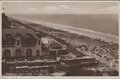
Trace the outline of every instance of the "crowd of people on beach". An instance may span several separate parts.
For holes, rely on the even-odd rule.
[[[69,41],[69,42],[66,40],[70,39],[73,40],[71,39],[76,39],[80,40],[81,39],[86,40],[86,39],[89,40],[93,40],[93,42],[100,41],[97,43],[103,43],[103,45],[99,45],[99,44],[91,48],[90,45],[85,45],[87,44],[83,45],[79,45],[79,47],[81,50],[82,51],[89,51],[94,54],[98,55],[99,57],[103,57],[107,59],[105,60],[109,60],[113,58],[117,60],[118,60],[118,52],[119,48],[118,44],[114,43],[110,42],[112,43],[110,43],[100,39],[94,38],[90,38],[83,35],[76,34],[67,32],[65,31],[61,31],[53,29],[45,30],[47,29],[49,28],[47,28],[45,29],[45,27],[41,27],[44,28],[43,30],[47,32],[45,33],[49,33],[51,35],[56,36],[54,37],[59,38],[63,40],[68,43],[72,43],[71,44],[73,43]],[[76,47],[78,47],[78,45],[76,46],[77,45],[73,45],[74,49]],[[64,38],[68,38],[68,39],[64,39]],[[87,42],[89,41],[85,41]]]
[[[104,59],[106,62],[102,63],[104,62],[100,62],[100,64],[97,68],[103,72],[105,71],[109,71],[109,69],[116,70],[118,69],[115,67],[118,67],[118,54],[119,48],[118,44],[114,43],[110,43],[105,41],[103,41],[99,39],[92,39],[95,41],[99,41],[99,43],[101,42],[104,44],[102,45],[103,44],[99,45],[100,44],[97,45],[92,47],[89,45],[86,44],[76,45],[71,46],[74,48],[79,48],[80,52],[81,54],[81,52],[84,53],[87,51],[91,53],[92,55],[93,53],[95,57],[96,56],[100,58],[100,59]],[[65,33],[61,32],[62,33],[53,33],[53,35],[64,40],[67,42],[67,40],[63,39],[65,38],[72,39],[70,40],[75,39],[85,39],[86,41],[87,37],[83,36],[81,36],[78,34],[73,34],[66,32]],[[108,62],[112,62],[111,63],[110,65],[106,63]],[[70,43],[73,44],[71,42],[68,42],[70,45]],[[111,67],[112,65],[112,69]]]
[[[51,35],[57,38],[58,39],[64,40],[67,44],[68,43],[68,45],[71,45],[71,48],[75,50],[77,49],[75,48],[79,48],[80,50],[80,54],[81,52],[84,53],[87,51],[88,51],[95,56],[99,57],[99,58],[103,59],[107,62],[111,61],[113,65],[113,66],[117,67],[113,64],[117,63],[115,64],[118,65],[118,52],[119,48],[118,44],[112,42],[110,43],[104,40],[95,38],[90,38],[83,35],[82,35],[71,33],[64,31],[55,30],[43,27],[41,27],[44,32],[49,34],[51,37]],[[95,45],[91,46],[93,45],[87,44],[83,44],[73,45],[73,41],[70,41],[68,42],[69,39],[72,40],[74,39],[81,40],[81,39],[87,42],[91,42],[92,41],[94,45],[95,42]],[[108,64],[106,63],[100,62],[100,64],[97,68],[103,71],[109,71],[110,68]],[[76,54],[78,53],[73,52]],[[78,54],[79,56],[79,53]]]

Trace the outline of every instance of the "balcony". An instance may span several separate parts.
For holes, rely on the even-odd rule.
[[[26,47],[31,46],[35,46],[36,42],[36,39],[22,39],[22,46]]]
[[[14,39],[9,39],[11,40],[6,39],[8,40],[4,39],[6,40],[2,40],[2,46],[5,47],[12,47],[16,44],[15,43]]]

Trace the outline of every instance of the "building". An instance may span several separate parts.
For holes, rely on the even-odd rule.
[[[48,41],[48,44],[44,44],[42,41],[42,36],[40,33],[33,30],[25,27],[24,25],[19,25],[21,24],[13,21],[8,20],[11,18],[9,18],[3,13],[2,18],[3,16],[2,33],[2,72],[3,74],[10,73],[14,73],[18,75],[52,75],[52,73],[59,71],[63,71],[65,72],[69,70],[68,68],[75,67],[82,65],[87,65],[94,64],[95,62],[95,58],[85,57],[81,57],[79,58],[72,54],[73,51],[68,50],[68,49],[65,44],[62,44],[52,38],[52,40]],[[68,45],[69,49],[71,48]],[[58,38],[57,38],[58,40],[60,39]]]
[[[19,26],[18,24],[19,28],[15,28],[16,26],[14,27],[12,23],[6,15],[5,13],[2,13],[2,58],[5,59],[13,58],[28,57],[26,58],[31,57],[36,57],[41,56],[45,53],[42,53],[42,47],[41,36],[40,34],[35,32],[31,29],[20,28],[20,24]]]
[[[2,56],[3,58],[18,57],[32,57],[39,56],[43,55],[42,50],[42,44],[40,34],[34,32],[33,30],[29,29],[21,29],[23,28],[19,29],[15,28],[11,28],[7,29],[9,28],[5,28],[3,29],[2,38],[2,48],[3,48],[2,52]]]
[[[22,26],[18,24],[14,24],[16,23],[10,21],[8,17],[7,17],[4,12],[2,15],[2,23],[3,21],[2,28],[2,72],[3,74],[10,73],[14,73],[15,76],[15,72],[18,75],[28,75],[29,72],[32,75],[44,75],[55,72],[54,71],[54,69],[56,62],[57,61],[42,59],[41,58],[44,54],[45,56],[45,52],[42,51],[42,45],[43,47],[41,34],[32,30],[33,29],[25,28],[20,28],[24,26]],[[41,74],[34,74],[32,73],[38,72]]]

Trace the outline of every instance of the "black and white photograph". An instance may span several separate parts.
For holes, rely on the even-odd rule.
[[[120,1],[118,0],[0,0],[1,1]]]
[[[119,4],[117,1],[113,2],[105,1],[107,2],[101,1],[102,2],[92,1],[82,1],[66,2],[62,1],[58,2],[51,1],[45,2],[19,2],[2,2],[2,59],[2,76],[68,76],[66,77],[73,76],[79,76],[77,77],[86,76],[119,76]]]

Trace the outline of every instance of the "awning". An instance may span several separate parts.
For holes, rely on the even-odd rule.
[[[16,66],[16,69],[20,69],[29,68],[28,66]]]

